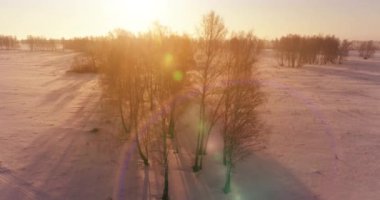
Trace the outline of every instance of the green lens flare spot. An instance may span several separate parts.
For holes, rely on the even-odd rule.
[[[170,67],[173,63],[174,58],[172,54],[168,53],[166,53],[164,57],[164,63],[165,67]]]
[[[182,72],[177,70],[177,72],[176,70],[173,74],[173,78],[175,81],[179,81],[178,82],[183,80],[183,73]]]

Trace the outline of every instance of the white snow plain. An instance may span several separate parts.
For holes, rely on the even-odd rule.
[[[264,124],[267,137],[266,149],[255,153],[237,166],[233,174],[232,193],[227,195],[223,194],[224,168],[221,164],[221,141],[216,128],[211,136],[203,170],[195,175],[191,169],[193,157],[194,139],[197,129],[196,121],[197,105],[187,104],[177,125],[178,141],[181,145],[178,153],[170,152],[170,191],[171,199],[286,200],[307,200],[311,199],[332,200],[380,199],[380,129],[380,54],[369,60],[360,59],[354,52],[342,65],[307,65],[299,69],[278,66],[271,51],[265,51],[257,64],[259,80],[266,95],[266,101],[259,109],[259,115]],[[0,51],[0,199],[47,199],[89,199],[93,200],[126,199],[159,199],[162,191],[162,170],[153,162],[151,168],[144,168],[138,160],[132,141],[127,141],[121,149],[121,139],[116,137],[119,129],[110,122],[116,120],[103,117],[96,75],[66,74],[75,53],[65,52],[50,53],[19,51]]]
[[[98,114],[99,91],[97,87],[97,77],[93,75],[79,75],[66,73],[71,64],[73,57],[77,54],[60,52],[51,53],[20,51],[0,51],[0,196],[0,200],[37,199],[105,199],[112,196],[113,175],[114,169],[117,164],[118,154],[117,148],[110,148],[113,144],[106,132],[100,125]],[[99,128],[99,133],[90,132],[95,128]]]

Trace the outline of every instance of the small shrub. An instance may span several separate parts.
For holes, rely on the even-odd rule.
[[[363,59],[367,59],[372,58],[376,51],[376,46],[375,46],[373,41],[366,41],[368,42],[364,42],[360,45],[359,50],[359,56],[363,58]]]
[[[98,71],[98,69],[95,62],[91,59],[89,57],[83,56],[78,56],[76,57],[75,57],[73,62],[69,70],[67,71],[70,73],[97,73]]]
[[[91,133],[95,133],[94,134],[99,132],[100,131],[99,128],[94,128],[90,130]]]

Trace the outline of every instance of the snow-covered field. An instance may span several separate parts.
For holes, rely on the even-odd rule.
[[[380,57],[379,53],[373,59],[365,60],[358,58],[353,51],[351,55],[343,65],[315,66],[306,66],[301,69],[293,69],[276,67],[276,62],[267,55],[260,67],[263,86],[269,98],[262,111],[263,118],[270,129],[271,134],[267,150],[264,153],[265,158],[275,162],[275,166],[283,170],[284,175],[275,171],[271,175],[275,182],[281,182],[289,187],[298,185],[285,180],[293,180],[304,187],[304,193],[310,193],[318,199],[329,200],[351,200],[360,199],[373,200],[380,199],[380,169],[380,86]],[[300,193],[303,189],[297,189]]]
[[[103,199],[112,196],[113,174],[118,158],[117,148],[111,148],[113,141],[107,137],[106,130],[102,129],[97,116],[99,96],[96,75],[85,75],[65,74],[75,54],[71,53],[49,53],[20,51],[14,52],[0,51],[0,200],[37,199]],[[89,131],[94,128],[99,128],[100,132],[94,133]]]
[[[373,59],[364,61],[353,55],[342,65],[316,66],[306,66],[300,69],[278,67],[271,52],[266,51],[258,64],[258,71],[263,90],[266,94],[266,103],[260,107],[260,116],[265,125],[267,136],[266,149],[256,153],[238,166],[233,175],[232,194],[223,195],[224,170],[221,164],[220,137],[214,133],[211,137],[204,169],[195,175],[191,170],[193,143],[197,127],[195,121],[197,114],[196,106],[188,105],[177,127],[180,153],[170,153],[170,197],[175,200],[190,199],[277,200],[319,199],[324,200],[354,200],[358,199],[373,200],[380,199],[380,134],[380,87],[380,55]],[[75,53],[35,53],[20,51],[14,52],[0,51],[0,199],[100,199],[159,199],[162,185],[162,173],[154,164],[146,171],[137,160],[135,149],[130,141],[120,148],[120,138],[113,136],[119,131],[102,115],[97,77],[93,75],[65,74]],[[91,130],[98,127],[97,133]]]

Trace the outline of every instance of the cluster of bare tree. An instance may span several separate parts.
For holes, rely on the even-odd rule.
[[[57,49],[58,41],[54,39],[49,39],[42,37],[33,36],[29,35],[25,41],[25,43],[30,47],[28,48],[32,51],[56,51]]]
[[[236,165],[240,161],[250,154],[252,150],[257,149],[261,143],[261,124],[257,117],[256,109],[263,101],[263,96],[260,91],[259,86],[253,76],[254,68],[254,64],[261,49],[261,42],[254,37],[251,33],[242,33],[234,35],[227,41],[226,54],[226,62],[224,65],[223,74],[224,86],[222,92],[222,106],[220,111],[221,115],[223,143],[224,144],[223,153],[223,163],[226,167],[226,180],[223,192],[228,193],[230,189],[231,171]]]
[[[365,42],[362,42],[360,45],[359,50],[358,48],[359,54],[359,56],[365,58],[363,59],[368,59],[372,57],[375,54],[376,50],[377,50],[375,45],[373,41],[369,41]]]
[[[63,49],[71,50],[75,51],[82,52],[82,55],[78,55],[73,63],[71,71],[74,72],[86,73],[91,72],[98,72],[101,64],[102,59],[104,64],[104,55],[106,54],[107,48],[109,48],[112,37],[87,37],[83,38],[75,38],[67,40],[62,39],[61,42],[63,46]]]
[[[200,94],[199,131],[197,137],[197,143],[193,168],[195,172],[201,170],[203,166],[203,159],[206,154],[207,146],[213,127],[219,123],[222,127],[222,132],[224,148],[223,153],[223,163],[226,167],[226,180],[224,190],[226,194],[230,191],[231,172],[234,166],[241,160],[247,156],[254,146],[260,143],[258,139],[260,134],[259,127],[259,123],[255,110],[262,100],[262,95],[259,90],[258,84],[254,80],[253,71],[257,56],[260,52],[263,45],[261,41],[254,37],[252,33],[244,33],[232,34],[231,38],[226,38],[227,31],[221,18],[213,13],[204,17],[201,25],[197,51],[198,55],[197,63],[198,71],[196,84]]]
[[[351,43],[346,40],[341,41],[334,36],[308,36],[304,37],[299,35],[288,35],[274,41],[274,45],[279,63],[281,66],[286,65],[290,67],[299,67],[305,64],[318,64],[337,63],[341,63],[348,54],[349,48],[350,50]]]
[[[162,199],[169,199],[169,159],[168,159],[170,147],[175,142],[174,138],[176,137],[175,126],[177,118],[176,114],[177,101],[175,98],[179,92],[183,91],[186,85],[187,71],[194,65],[192,43],[189,37],[185,35],[181,36],[170,33],[166,28],[156,24],[154,29],[147,33],[136,36],[127,32],[119,30],[109,36],[107,45],[103,46],[103,50],[106,50],[101,59],[104,90],[118,106],[118,109],[124,132],[127,134],[133,133],[137,147],[138,153],[145,166],[149,166],[153,160],[163,166],[164,182],[164,187]],[[151,119],[148,125],[142,122]]]
[[[235,165],[247,155],[259,141],[259,124],[255,111],[262,100],[258,85],[254,80],[254,64],[262,47],[262,42],[251,33],[244,33],[232,34],[227,39],[227,31],[221,18],[213,12],[203,17],[199,32],[199,37],[194,39],[184,35],[175,34],[159,24],[155,24],[151,31],[137,35],[121,30],[117,30],[111,33],[107,37],[93,38],[78,38],[64,41],[65,48],[81,51],[93,58],[93,62],[99,69],[103,91],[108,102],[115,107],[120,118],[122,130],[127,135],[134,138],[140,158],[146,167],[154,163],[161,164],[164,176],[164,185],[162,199],[169,199],[169,149],[179,153],[180,145],[176,136],[181,133],[176,126],[177,122],[181,116],[180,111],[184,110],[179,97],[192,91],[189,99],[199,104],[199,130],[197,134],[193,171],[196,172],[202,169],[210,134],[214,126],[219,125],[223,128],[222,134],[224,141],[224,158],[223,162],[226,167],[226,184],[224,190],[227,194],[230,190],[231,171]]]
[[[0,49],[4,49],[9,50],[18,48],[19,44],[17,38],[14,36],[0,35]]]

